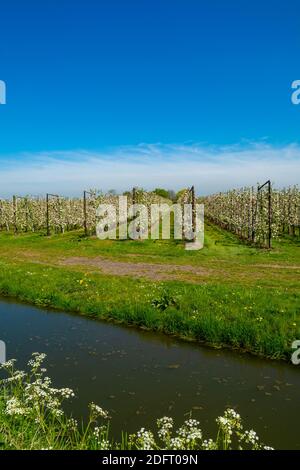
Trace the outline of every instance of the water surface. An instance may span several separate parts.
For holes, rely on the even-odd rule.
[[[56,386],[72,387],[78,397],[72,401],[71,409],[76,416],[86,416],[88,402],[94,401],[110,411],[114,436],[119,437],[122,430],[133,432],[142,427],[153,427],[156,418],[166,415],[173,416],[179,425],[192,409],[195,418],[200,420],[205,434],[215,433],[214,419],[228,406],[236,408],[243,416],[248,426],[254,428],[266,444],[279,448],[300,449],[300,439],[298,431],[298,421],[300,414],[300,367],[279,362],[264,360],[236,352],[206,348],[193,343],[184,342],[163,335],[146,332],[66,313],[41,309],[3,299],[0,303],[0,339],[6,342],[8,359],[17,358],[19,367],[23,368],[33,351],[46,352],[48,371]]]

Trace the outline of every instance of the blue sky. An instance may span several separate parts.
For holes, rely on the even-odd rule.
[[[300,78],[300,0],[252,0],[59,0],[9,0],[0,3],[0,78],[7,84],[7,105],[0,105],[0,194],[18,191],[37,193],[54,188],[62,192],[74,193],[87,186],[123,189],[127,185],[180,187],[191,182],[208,192],[257,181],[270,174],[278,185],[298,182],[296,175],[300,168],[300,106],[291,105],[291,82]],[[102,165],[107,169],[101,174]]]

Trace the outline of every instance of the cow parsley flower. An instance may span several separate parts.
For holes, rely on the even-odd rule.
[[[109,417],[109,416],[108,412],[99,406],[92,402],[92,403],[89,404],[91,415],[91,419],[96,419],[99,417],[104,419],[108,419]]]
[[[137,437],[138,443],[140,450],[153,450],[155,447],[155,441],[153,433],[150,431],[145,430],[145,428],[141,428],[137,433]]]
[[[6,401],[5,413],[8,415],[12,416],[16,415],[23,416],[28,414],[29,412],[29,410],[25,408],[22,404],[16,397],[13,397]]]

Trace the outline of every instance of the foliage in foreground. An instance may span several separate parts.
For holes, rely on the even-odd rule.
[[[166,417],[157,420],[157,433],[142,428],[135,434],[128,435],[123,434],[121,442],[115,442],[109,438],[109,413],[94,403],[89,404],[90,413],[87,425],[80,424],[72,417],[68,416],[63,409],[63,402],[75,396],[70,388],[57,389],[52,387],[50,378],[45,375],[46,371],[43,365],[46,354],[33,353],[32,357],[28,363],[30,371],[26,372],[15,369],[15,360],[11,360],[1,366],[7,377],[0,381],[0,439],[2,443],[2,449],[34,450],[41,449],[47,450],[80,449],[105,450],[109,449],[150,450],[229,450],[234,448],[241,450],[273,450],[261,444],[255,431],[244,429],[240,415],[231,409],[227,409],[222,417],[217,418],[218,431],[215,439],[205,439],[197,420],[190,418],[178,429],[174,431],[174,423],[172,418]]]

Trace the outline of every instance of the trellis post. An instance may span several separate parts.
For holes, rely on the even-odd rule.
[[[269,230],[268,245],[269,249],[271,248],[272,240],[272,201],[271,186],[271,182],[269,179],[268,184],[268,216]]]
[[[271,185],[271,181],[269,180],[262,185],[258,187],[258,197],[260,192],[260,195],[262,200],[262,195],[261,190],[266,186],[268,186],[268,239],[267,237],[268,248],[270,249],[272,245],[272,198]]]

